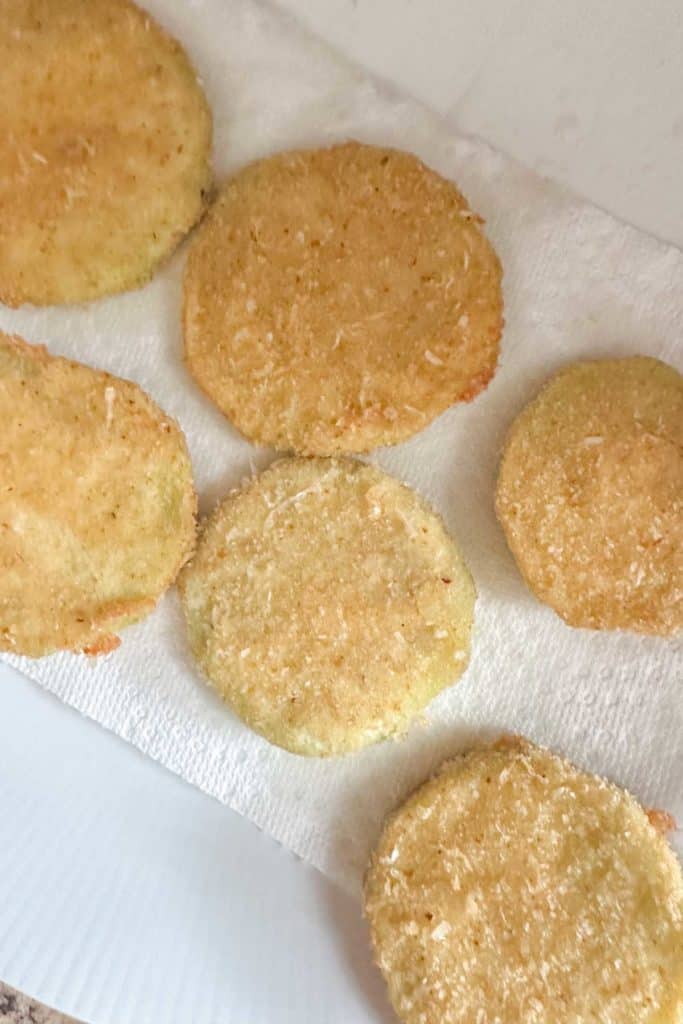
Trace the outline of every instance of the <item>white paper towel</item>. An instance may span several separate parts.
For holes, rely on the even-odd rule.
[[[261,155],[286,147],[327,143],[352,137],[411,150],[458,184],[484,218],[505,270],[506,323],[500,369],[487,391],[472,404],[452,409],[415,439],[372,456],[382,466],[418,489],[437,507],[460,541],[479,590],[472,664],[461,683],[441,696],[402,742],[389,742],[348,758],[319,761],[300,758],[272,747],[244,727],[200,681],[189,657],[176,595],[169,593],[149,620],[124,632],[120,650],[96,661],[63,653],[40,661],[6,659],[59,697],[249,818],[295,852],[350,888],[356,887],[384,814],[442,760],[475,738],[519,731],[630,787],[646,804],[664,807],[683,821],[683,664],[677,641],[571,630],[526,591],[494,519],[493,494],[497,458],[507,425],[545,377],[569,359],[648,352],[680,367],[683,355],[683,256],[569,195],[477,141],[460,138],[420,105],[386,90],[278,13],[251,0],[148,1],[146,6],[184,42],[198,68],[214,112],[216,168],[220,176]],[[274,454],[244,442],[195,386],[181,364],[180,299],[184,255],[182,249],[147,288],[82,308],[0,310],[0,328],[139,383],[180,423],[187,434],[203,513],[254,467],[263,468]]]

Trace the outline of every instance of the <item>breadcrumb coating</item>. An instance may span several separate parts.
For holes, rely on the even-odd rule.
[[[624,629],[667,636],[683,628],[683,377],[673,368],[653,358],[638,356],[573,364],[557,373],[517,418],[510,431],[501,461],[496,498],[497,513],[513,554],[530,589],[571,625],[596,629]]]
[[[62,358],[51,357],[44,348],[0,334],[0,650],[37,657],[62,648],[99,655],[118,647],[118,629],[147,615],[174,578],[194,547],[196,502],[188,453],[181,430],[135,384]]]
[[[371,861],[365,883],[365,905],[377,961],[385,977],[394,1009],[405,1024],[676,1024],[683,1019],[683,875],[671,849],[632,795],[529,742],[514,740],[476,750],[448,762],[388,820]]]
[[[413,492],[376,468],[349,459],[282,459],[223,502],[204,525],[196,554],[178,581],[193,653],[206,678],[245,722],[272,742],[296,753],[321,756],[345,753],[401,732],[437,693],[460,676],[468,663],[475,590],[456,545],[435,513]]]
[[[187,366],[202,388],[241,432],[253,441],[304,454],[323,455],[363,451],[402,440],[421,430],[453,403],[473,399],[495,374],[502,326],[501,267],[475,216],[455,186],[409,154],[352,142],[327,149],[282,153],[248,166],[227,183],[192,243],[184,282],[184,329]]]
[[[0,226],[0,300],[9,305],[79,303],[144,284],[202,214],[210,184],[211,116],[200,84],[183,48],[130,0],[4,0],[0,5]]]

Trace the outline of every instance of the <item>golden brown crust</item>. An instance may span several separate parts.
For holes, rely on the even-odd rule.
[[[498,259],[457,188],[409,154],[352,142],[327,149],[283,153],[248,166],[226,184],[191,246],[184,283],[184,327],[187,364],[195,379],[237,428],[254,441],[305,454],[325,455],[366,450],[410,437],[455,402],[471,400],[495,373],[502,327],[501,269]]]
[[[118,646],[117,630],[149,614],[194,547],[196,502],[188,453],[181,430],[135,384],[49,354],[46,349],[0,333],[0,562],[0,650],[37,657],[59,649],[82,650],[92,654],[106,653]]]
[[[82,302],[143,284],[201,215],[210,185],[211,117],[201,87],[182,47],[130,0],[4,0],[0,6],[0,167],[0,300],[14,307],[28,301],[39,305]]]
[[[679,1024],[683,1014],[683,876],[675,855],[630,794],[527,742],[520,740],[478,749],[449,762],[387,821],[365,877],[365,906],[377,960],[387,982],[393,1006],[404,1024],[471,1024],[482,1020],[502,1024],[598,1024]]]
[[[662,635],[673,634],[683,626],[683,378],[674,368],[649,357],[633,357],[573,364],[558,372],[516,419],[510,431],[501,462],[496,499],[497,514],[523,576],[538,598],[554,608],[570,625],[601,629],[626,629]]]
[[[375,468],[349,459],[284,459],[223,502],[204,525],[196,554],[178,579],[193,654],[209,681],[244,721],[270,741],[296,753],[321,756],[345,753],[405,730],[410,722],[440,690],[459,677],[467,665],[475,593],[471,578],[454,543],[433,511],[411,490]]]
[[[653,808],[646,811],[648,819],[652,825],[661,835],[666,836],[671,832],[675,831],[677,826],[674,817],[666,811],[659,809]]]
[[[110,653],[119,647],[121,642],[119,637],[111,635],[102,635],[94,642],[86,646],[82,649],[82,653],[94,657]]]

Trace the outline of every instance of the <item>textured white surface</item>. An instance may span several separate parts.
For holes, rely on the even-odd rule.
[[[355,887],[384,813],[442,759],[476,735],[519,730],[630,787],[646,803],[661,805],[683,818],[683,712],[680,699],[681,653],[675,642],[571,631],[524,590],[493,517],[492,496],[498,450],[508,422],[547,374],[568,359],[597,354],[650,353],[681,365],[683,256],[584,204],[478,143],[450,135],[443,123],[411,101],[393,97],[272,12],[246,1],[197,0],[179,7],[157,0],[147,5],[186,42],[204,80],[216,118],[216,158],[220,173],[276,148],[355,136],[412,149],[443,173],[454,177],[487,224],[505,267],[507,322],[500,370],[486,394],[470,406],[452,410],[412,442],[378,454],[376,461],[420,490],[437,506],[459,537],[480,591],[472,667],[459,685],[435,702],[424,725],[415,727],[404,742],[386,744],[349,759],[313,763],[276,750],[244,728],[202,685],[189,661],[175,595],[170,594],[150,620],[126,632],[120,651],[96,664],[67,654],[17,666],[68,702],[251,819],[289,847],[349,887]],[[85,308],[66,311],[0,311],[0,327],[138,381],[181,423],[187,434],[204,511],[254,464],[264,466],[273,455],[242,442],[192,384],[180,362],[179,306],[182,252],[145,290]]]
[[[379,973],[372,966],[367,932],[357,905],[328,880],[263,835],[245,820],[158,767],[115,737],[86,722],[54,698],[2,666],[4,692],[0,734],[0,978],[90,1024],[395,1024]]]

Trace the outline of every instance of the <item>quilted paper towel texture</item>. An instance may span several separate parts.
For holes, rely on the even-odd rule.
[[[455,136],[445,124],[414,101],[394,95],[278,13],[251,0],[191,0],[185,4],[148,0],[147,7],[186,44],[204,83],[215,117],[215,161],[219,178],[252,159],[287,147],[330,143],[352,137],[411,150],[458,184],[482,216],[505,269],[506,326],[499,371],[487,391],[472,404],[454,408],[413,440],[371,458],[427,496],[459,538],[479,591],[471,668],[459,684],[439,697],[406,737],[343,759],[308,761],[270,746],[243,726],[202,683],[190,661],[176,594],[171,591],[147,621],[126,631],[119,651],[96,661],[63,653],[35,662],[20,658],[6,659],[66,702],[256,823],[276,839],[350,889],[356,888],[384,815],[443,760],[473,739],[519,731],[630,787],[646,804],[665,807],[683,822],[683,662],[677,641],[571,630],[527,592],[507,550],[493,511],[494,478],[502,440],[511,420],[547,375],[570,359],[648,353],[681,367],[683,356],[683,255],[571,196],[479,142]],[[180,316],[184,247],[146,288],[81,308],[0,310],[0,327],[60,353],[135,380],[180,422],[187,435],[203,513],[250,471],[266,466],[275,453],[245,443],[200,392],[182,366]]]

